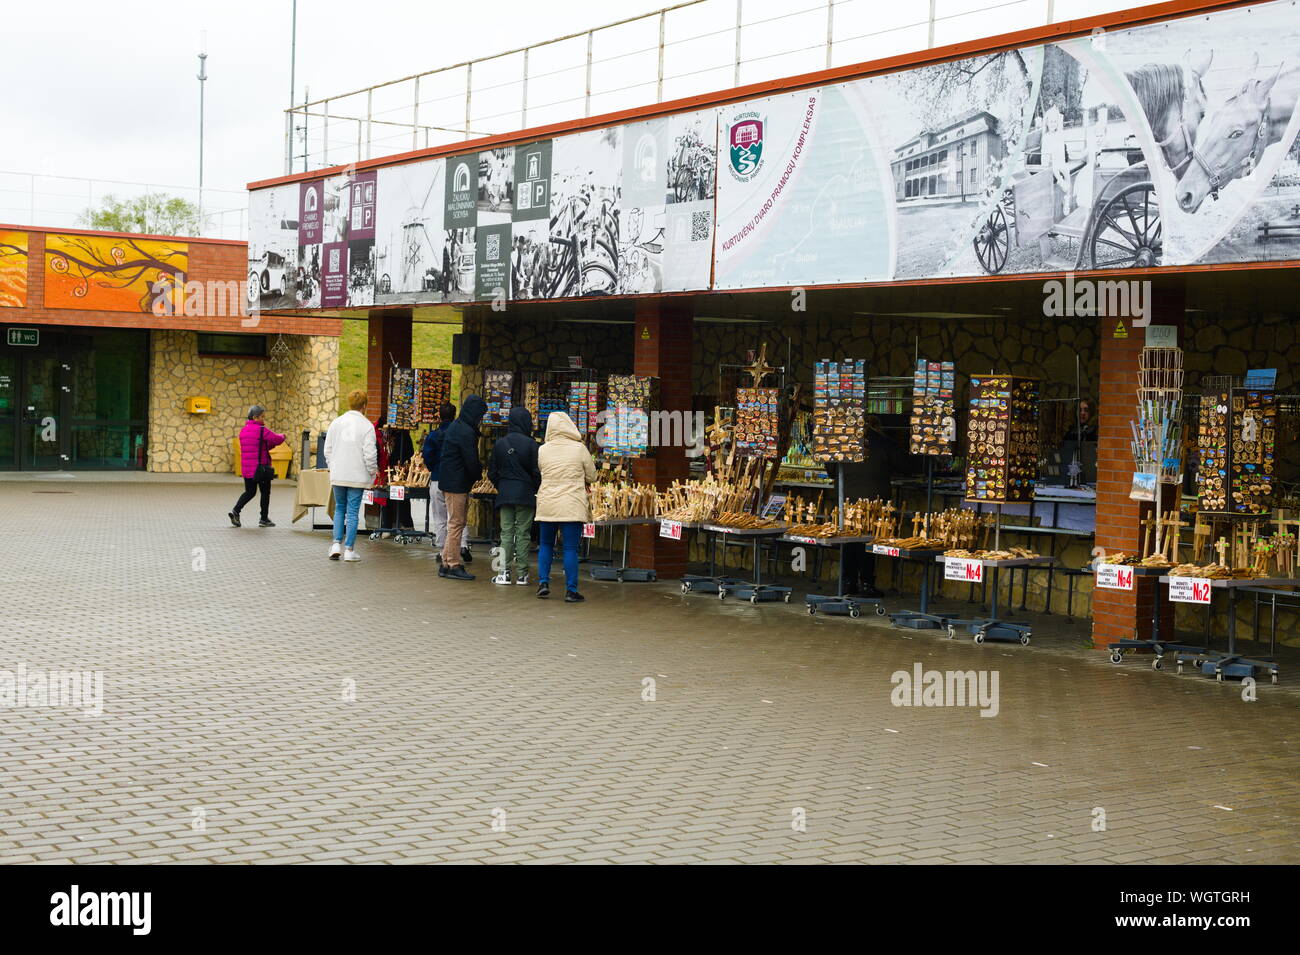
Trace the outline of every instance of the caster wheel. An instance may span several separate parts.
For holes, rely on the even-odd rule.
[[[688,583],[683,583],[681,586],[681,594],[687,594],[691,592],[691,585]]]
[[[720,600],[724,600],[726,596],[726,590],[720,588],[718,592],[718,597]]]
[[[1163,669],[1162,657],[1156,656],[1153,660],[1151,665],[1153,669],[1159,671]]]
[[[785,594],[783,598],[784,603],[790,603],[790,594]]]
[[[1029,634],[1025,633],[1020,636],[1020,644],[1023,646],[1029,646],[1031,638]]]
[[[957,635],[955,626],[949,624],[947,628],[947,633],[948,639],[955,639],[956,635]]]
[[[378,541],[381,536],[379,533],[371,533],[369,536],[369,540],[374,541]]]
[[[886,612],[883,605],[876,604],[875,613],[879,616],[884,616]]]
[[[978,631],[980,632],[975,633],[973,639],[976,644],[983,644],[985,641],[985,635],[983,631]]]
[[[1183,665],[1180,661],[1177,665],[1176,671],[1178,675],[1182,675],[1183,671]]]
[[[816,615],[816,607],[813,605],[808,605],[807,610],[808,615]]]
[[[1274,671],[1271,675],[1271,685],[1278,685],[1278,673]]]
[[[856,608],[851,608],[848,615],[852,618],[860,618],[861,614],[860,610]]]
[[[749,601],[752,605],[756,605],[758,602],[758,598],[756,594],[750,596]]]
[[[1224,679],[1223,673],[1221,669],[1216,669],[1215,673],[1215,677],[1216,681],[1222,683]]]
[[[1109,659],[1111,663],[1117,665],[1123,663],[1123,654],[1117,651],[1111,653]]]

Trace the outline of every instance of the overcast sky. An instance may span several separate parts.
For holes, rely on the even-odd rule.
[[[198,182],[198,50],[205,30],[210,80],[206,83],[206,182],[209,188],[242,189],[246,182],[283,173],[285,108],[289,101],[291,0],[180,0],[164,5],[138,0],[64,0],[60,3],[7,1],[0,23],[0,71],[8,93],[0,100],[0,171],[189,185]],[[406,0],[298,0],[297,95],[309,86],[313,99],[581,30],[664,6],[667,0],[603,0],[599,3],[525,0],[481,0],[472,4]],[[895,25],[899,31],[853,49],[847,62],[924,47],[924,34],[905,26],[925,19],[929,0],[844,0],[836,6],[836,32],[846,36]],[[813,12],[746,30],[745,59],[825,40],[825,14]],[[1047,0],[1022,0],[1013,7],[944,24],[950,39],[998,33],[1042,16]],[[676,48],[666,71],[684,74],[703,62],[728,64],[733,55],[730,35]],[[597,91],[612,91],[635,77],[654,76],[653,54],[607,64],[593,79]],[[766,79],[819,67],[817,51],[747,63],[744,80]],[[692,22],[679,15],[679,37],[721,28],[735,15],[731,0],[709,0]],[[582,71],[534,82],[529,100],[547,102],[582,93]],[[817,0],[745,0],[745,21],[817,7]],[[731,86],[730,66],[683,81],[665,95]],[[27,221],[13,188],[27,186],[0,179],[0,221]],[[1127,5],[1115,0],[1056,0],[1057,18]],[[658,30],[610,37],[606,53],[653,46]],[[607,94],[604,108],[654,101],[654,87]],[[582,115],[580,100],[529,115],[529,123]],[[569,46],[564,63],[538,56],[530,69],[536,73],[581,61],[585,46]],[[482,94],[476,116],[499,113],[491,98],[508,97],[508,110],[518,101],[518,88]],[[939,0],[941,9],[955,12],[993,5],[1001,0]],[[409,147],[409,136],[375,149],[375,156]],[[517,117],[498,117],[483,124],[516,129]],[[51,197],[37,206],[51,213],[59,204]],[[1012,23],[1007,13],[1021,12],[1022,23]],[[451,100],[443,108],[464,111]]]

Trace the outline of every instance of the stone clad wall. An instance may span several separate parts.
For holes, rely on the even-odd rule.
[[[253,403],[267,407],[267,425],[285,435],[297,467],[302,429],[318,431],[328,426],[337,404],[338,337],[326,336],[286,336],[282,339],[289,350],[285,361],[277,364],[265,359],[198,355],[196,332],[179,330],[156,330],[151,333],[151,370],[148,471],[202,473],[232,473],[232,442]],[[198,416],[185,411],[185,400],[193,395],[211,398],[212,413]]]

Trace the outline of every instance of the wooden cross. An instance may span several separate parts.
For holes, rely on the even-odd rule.
[[[753,377],[752,387],[756,388],[760,387],[763,379],[769,374],[773,373],[777,369],[767,364],[766,358],[767,345],[765,341],[761,346],[760,352],[758,358],[751,365],[747,367],[746,372]]]
[[[1153,532],[1156,522],[1154,515],[1153,515],[1140,522],[1145,529],[1143,541],[1142,554],[1144,558],[1153,554],[1151,548],[1152,542]]]
[[[913,526],[913,536],[916,537],[921,536],[921,529],[923,522],[923,518],[920,512],[916,512],[912,520]]]
[[[1176,510],[1169,520],[1170,529],[1169,538],[1169,558],[1174,565],[1179,564],[1178,555],[1180,542],[1181,530],[1184,525],[1181,519],[1181,510]]]
[[[1218,554],[1218,564],[1226,566],[1226,555],[1229,545],[1225,538],[1220,537],[1219,541],[1214,545],[1214,549]]]

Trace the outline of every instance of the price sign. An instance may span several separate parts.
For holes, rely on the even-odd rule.
[[[817,545],[819,541],[815,538],[796,536],[791,536],[786,539],[804,544]]]
[[[1132,569],[1119,565],[1102,563],[1097,566],[1095,583],[1097,587],[1111,589],[1130,591],[1134,589],[1134,575]]]
[[[894,557],[899,557],[899,547],[876,544],[872,544],[872,552],[875,554]]]
[[[945,579],[977,583],[983,582],[983,575],[984,567],[979,560],[960,558],[944,558]]]
[[[1169,596],[1170,601],[1191,603],[1204,605],[1211,603],[1212,584],[1209,580],[1196,578],[1172,576],[1168,578]]]
[[[391,485],[389,495],[391,501],[401,501],[406,499],[406,487],[401,485]]]
[[[584,523],[583,527],[582,536],[584,538],[595,538],[596,532],[595,523]]]
[[[660,524],[659,536],[661,537],[680,541],[682,534],[682,527],[681,522],[664,520]]]
[[[372,489],[367,489],[363,491],[362,500],[363,505],[368,506],[374,504],[374,493]]]

